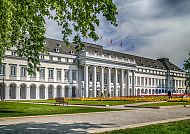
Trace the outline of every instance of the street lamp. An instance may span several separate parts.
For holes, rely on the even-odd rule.
[[[4,97],[5,93],[5,85],[4,74],[3,77],[3,92],[2,90],[3,93],[1,99],[2,100],[4,100],[5,95]]]

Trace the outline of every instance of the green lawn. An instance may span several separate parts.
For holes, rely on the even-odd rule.
[[[190,105],[190,102],[160,102],[162,103],[157,103],[147,104],[139,105],[142,106],[168,106],[181,105]]]
[[[0,117],[10,117],[23,116],[27,116],[44,115],[61,114],[79,113],[97,112],[109,111],[113,111],[113,109],[99,108],[88,108],[65,106],[58,106],[42,104],[27,104],[12,102],[0,102]],[[114,111],[116,111],[115,109]]]
[[[137,128],[132,128],[120,130],[113,131],[101,133],[102,134],[190,134],[190,120],[184,120],[182,121],[175,122],[169,123],[159,124],[146,126]]]
[[[69,104],[74,104],[89,105],[109,105],[111,106],[116,105],[131,104],[136,103],[138,102],[126,101],[101,101],[91,100],[93,101],[86,100],[82,101],[84,100],[80,101],[82,100],[72,100],[67,102],[69,102]],[[20,100],[16,102],[22,102],[20,101],[25,102],[29,102],[44,103],[55,103],[55,100],[28,100],[24,101],[26,100],[22,101],[24,100]]]

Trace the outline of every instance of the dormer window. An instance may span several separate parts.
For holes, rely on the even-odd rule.
[[[71,54],[74,54],[74,52],[72,51],[68,52]]]
[[[49,56],[49,60],[53,61],[53,56]]]
[[[43,60],[44,60],[44,55],[40,55],[40,59]]]
[[[57,44],[57,47],[61,47],[61,44]]]
[[[54,50],[55,52],[59,52],[59,48],[55,48]]]
[[[16,56],[16,51],[12,51],[11,54],[11,55]]]

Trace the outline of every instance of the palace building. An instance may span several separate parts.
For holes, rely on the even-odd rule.
[[[181,69],[172,63],[167,58],[155,59],[151,59],[114,51],[104,49],[103,46],[85,43],[85,49],[78,54],[75,50],[76,45],[71,43],[69,48],[61,41],[50,39],[46,39],[46,48],[49,52],[49,54],[44,54],[40,55],[41,62],[40,65],[40,71],[34,76],[29,76],[26,69],[27,67],[27,60],[18,56],[14,48],[6,52],[5,57],[0,66],[0,97],[5,100],[36,99],[45,99],[59,97],[107,97],[130,96],[151,95],[166,94],[169,90],[175,93],[185,93],[185,72]]]

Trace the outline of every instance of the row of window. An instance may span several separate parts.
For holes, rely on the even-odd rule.
[[[108,74],[106,73],[104,73],[104,84],[107,84],[108,82]],[[96,81],[99,82],[100,82],[101,77],[99,72],[97,72],[96,75]],[[91,72],[89,75],[89,81],[93,81],[93,75]],[[111,77],[111,82],[114,83],[115,77],[116,76],[112,74]],[[120,75],[118,75],[117,80],[119,84],[120,82]]]
[[[66,58],[59,57],[50,55],[49,57],[50,58],[46,60],[54,61],[58,61],[63,62],[72,63],[77,62],[75,60]],[[44,60],[45,59],[45,55],[41,55],[40,54],[39,59]],[[17,56],[16,51],[11,51],[11,55],[14,56],[16,56],[16,54]]]
[[[144,69],[139,68],[138,71],[141,72],[150,73],[154,74],[158,74],[165,75],[165,72],[159,71],[154,70]]]
[[[17,76],[17,65],[10,65],[10,76]],[[26,66],[20,66],[20,77],[26,77],[27,73],[27,69]],[[48,68],[48,78],[50,79],[54,79],[54,77],[55,69],[53,68]],[[41,79],[45,79],[45,67],[43,68],[44,67],[40,68],[39,74]],[[62,72],[63,70],[61,69],[56,69],[56,73],[57,79],[61,80],[62,79]],[[64,69],[64,75],[63,77],[65,80],[69,80],[69,76],[70,70],[68,69]],[[72,72],[72,80],[76,80],[77,78],[77,71],[75,70],[71,70]],[[0,68],[0,75],[5,75],[5,65],[1,65]],[[37,77],[35,76],[30,76],[33,77]]]
[[[141,72],[149,73],[154,74],[166,75],[166,72],[153,70],[145,69],[143,69],[139,68],[138,71]],[[185,74],[175,73],[170,73],[170,75],[181,76],[185,77]]]
[[[164,87],[168,86],[168,81],[165,79],[152,78],[142,77],[136,77],[136,85],[141,86],[147,85],[154,86]],[[174,87],[184,87],[185,85],[185,80],[170,80],[170,85]],[[130,76],[130,82],[132,81],[131,78],[132,79]]]
[[[56,61],[63,62],[72,63],[77,62],[75,60],[66,58],[59,57],[50,55],[48,60],[52,61]],[[45,56],[44,55],[40,55],[39,59],[40,58],[42,60],[46,59],[45,58]]]

